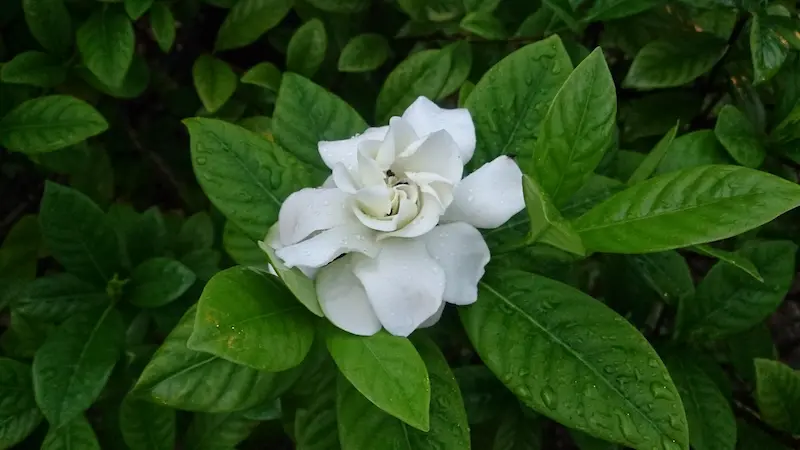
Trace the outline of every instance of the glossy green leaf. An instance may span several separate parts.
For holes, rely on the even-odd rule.
[[[133,270],[129,284],[126,288],[126,297],[132,304],[140,307],[151,308],[162,306],[177,299],[193,285],[197,277],[191,270],[179,261],[165,257],[158,257],[144,261]]]
[[[350,39],[342,50],[338,62],[338,70],[342,72],[365,72],[375,70],[381,66],[388,58],[391,50],[387,39],[382,35],[374,33],[366,33],[354,37]]]
[[[456,93],[467,80],[472,69],[473,63],[472,47],[468,41],[457,41],[443,48],[442,51],[450,53],[451,64],[447,78],[441,90],[436,98],[442,99]]]
[[[310,386],[312,394],[307,401],[299,406],[295,415],[294,428],[294,435],[297,450],[340,450],[337,414],[337,384],[338,372],[334,367],[326,366],[320,381]]]
[[[241,119],[237,123],[244,128],[262,135],[268,139],[273,138],[272,131],[272,118],[265,116],[252,116]]]
[[[44,48],[52,52],[63,55],[68,53],[74,40],[71,18],[63,0],[23,0],[22,4],[26,22],[31,33]]]
[[[357,111],[340,98],[303,77],[286,73],[283,78],[275,107],[273,118],[275,137],[280,144],[301,161],[328,172],[330,170],[323,163],[318,150],[318,142],[347,139],[365,130],[368,126]]]
[[[756,168],[762,164],[766,155],[765,150],[755,128],[743,113],[734,106],[726,104],[720,112],[714,130],[716,137],[734,159],[740,164],[747,167]]]
[[[271,372],[281,371],[300,365],[308,352],[314,339],[314,326],[303,306],[297,303],[290,293],[274,276],[244,267],[234,267],[219,273],[210,280],[200,297],[194,329],[187,343],[189,349],[207,352],[236,363]]]
[[[48,152],[71,146],[103,132],[108,128],[107,122],[92,106],[74,97],[61,95],[51,95],[28,100],[12,110],[0,120],[0,144],[9,149],[29,154]]]
[[[392,116],[401,116],[405,109],[413,103],[419,96],[424,96],[434,100],[438,97],[448,78],[452,58],[449,51],[439,50],[423,50],[411,55],[396,66],[386,78],[377,98],[375,109],[376,123],[382,125],[387,123]]]
[[[277,220],[279,209],[284,199],[291,193],[314,184],[312,176],[307,167],[281,147],[258,135],[235,125],[215,119],[194,118],[183,120],[189,131],[193,165],[199,183],[210,200],[227,218],[235,223],[253,239],[263,239],[271,225]]]
[[[148,402],[126,398],[121,404],[119,421],[123,439],[130,450],[171,450],[175,449],[176,419],[175,410]]]
[[[265,268],[269,261],[266,254],[258,245],[255,240],[249,237],[239,228],[233,222],[227,221],[223,231],[223,248],[237,264],[245,266],[252,266]]]
[[[747,330],[762,321],[776,309],[789,289],[795,272],[795,258],[798,246],[788,241],[754,241],[746,244],[738,253],[752,262],[765,281],[761,282],[741,270],[729,264],[722,262],[717,263],[698,286],[694,299],[682,303],[679,313],[679,329],[684,332],[688,339],[701,340],[720,337]]]
[[[800,205],[800,186],[764,172],[733,166],[702,166],[663,175],[632,186],[603,202],[576,220],[573,225],[580,234],[587,249],[602,252],[625,253],[641,253],[667,250],[724,239],[757,227]]]
[[[756,14],[752,18],[750,22],[750,33],[749,37],[754,74],[754,84],[762,83],[772,78],[778,71],[784,62],[789,51],[789,47],[788,43],[779,33],[764,22],[764,18]]]
[[[236,2],[230,10],[218,32],[215,47],[216,52],[245,46],[255,41],[264,33],[275,26],[286,16],[292,5],[292,0],[244,0]]]
[[[169,7],[164,3],[159,1],[154,3],[151,8],[149,16],[151,29],[153,36],[161,50],[167,54],[170,50],[174,42],[176,33],[175,22],[173,15]]]
[[[215,412],[227,412],[247,409],[278,396],[288,388],[294,377],[293,372],[274,373],[259,371],[227,361],[208,353],[190,350],[186,344],[193,330],[197,308],[192,306],[182,318],[153,356],[133,388],[132,394],[165,406],[192,411]]]
[[[616,117],[616,97],[613,79],[600,49],[595,49],[569,76],[558,93],[543,120],[530,171],[542,187],[550,196],[556,206],[562,205],[585,183],[599,163],[611,141]]]
[[[201,100],[206,110],[211,113],[216,112],[232,96],[236,89],[237,81],[237,77],[229,65],[225,62],[208,55],[201,55],[194,63],[192,70],[194,85]]]
[[[285,264],[277,257],[273,248],[261,241],[258,244],[261,251],[268,257],[270,264],[278,276],[292,293],[306,308],[314,314],[320,317],[324,316],[317,297],[315,283],[296,267],[292,268],[287,268]],[[273,226],[266,240],[270,242],[272,233],[278,233],[277,227]]]
[[[103,83],[109,86],[114,87],[121,85],[133,61],[135,42],[134,28],[126,15],[114,8],[101,8],[91,15],[81,26],[77,32],[77,46],[82,56],[85,66]]]
[[[326,331],[326,342],[329,351],[339,369],[349,382],[342,382],[339,386],[339,406],[343,401],[343,395],[349,396],[352,401],[357,401],[362,395],[380,409],[421,431],[428,431],[430,424],[429,414],[431,390],[429,376],[422,358],[408,339],[391,335],[384,331],[380,331],[374,335],[366,337],[353,335],[330,325]],[[340,433],[341,442],[350,442],[345,433]],[[347,395],[351,383],[357,389]],[[356,412],[353,417],[363,418],[362,412]],[[359,448],[345,444],[344,447]],[[342,415],[341,405],[338,412]]]
[[[258,421],[246,418],[242,413],[218,413],[214,414],[195,414],[194,419],[187,430],[185,450],[224,450],[236,448],[239,443],[247,438],[259,423]]]
[[[137,20],[149,10],[153,4],[155,0],[124,0],[123,2],[125,11],[132,20]]]
[[[85,312],[108,304],[109,300],[108,296],[103,289],[81,280],[70,274],[64,273],[40,277],[30,283],[14,298],[12,305],[14,310],[30,318],[50,322],[59,322],[78,312]]]
[[[111,226],[103,212],[85,195],[75,190],[47,181],[41,204],[39,219],[45,244],[56,259],[72,274],[86,281],[102,286],[120,271],[121,258],[119,241],[116,232]]]
[[[691,297],[695,291],[692,275],[685,259],[678,253],[674,251],[661,252],[636,255],[626,255],[625,259],[630,269],[649,287],[656,293],[661,300],[671,305],[677,305],[679,300]]]
[[[563,250],[582,256],[585,252],[580,236],[574,231],[569,223],[563,219],[547,195],[534,179],[523,174],[523,190],[525,202],[529,217],[531,227],[527,239],[528,243],[542,242]]]
[[[780,362],[763,359],[755,359],[756,385],[756,398],[763,420],[774,427],[792,434],[800,434],[800,372]]]
[[[689,250],[705,256],[716,258],[737,268],[743,271],[758,281],[764,281],[754,264],[748,259],[739,253],[722,250],[705,244],[701,244],[695,246],[689,247]]]
[[[281,84],[282,75],[279,69],[273,64],[269,62],[262,62],[252,67],[242,76],[241,81],[243,83],[256,85],[270,90],[277,93]]]
[[[222,255],[219,251],[211,249],[198,249],[185,254],[180,258],[180,262],[196,275],[196,279],[206,282],[212,278],[220,269],[220,264],[222,259]]]
[[[625,87],[641,89],[653,89],[679,86],[687,83],[706,73],[720,60],[727,50],[727,46],[725,42],[714,36],[696,33],[688,36],[677,37],[673,40],[660,40],[651,42],[644,46],[637,54],[623,83]]]
[[[630,324],[602,303],[571,287],[547,278],[515,270],[509,270],[496,275],[490,271],[480,283],[478,302],[459,310],[467,335],[483,361],[523,403],[566,426],[584,431],[594,436],[636,448],[665,448],[688,449],[688,431],[679,396],[661,361],[643,336]]]
[[[417,348],[424,362],[430,377],[430,429],[426,432],[422,432],[381,411],[372,404],[349,383],[341,378],[339,383],[337,407],[339,420],[340,440],[343,450],[354,450],[366,448],[392,448],[413,450],[456,449],[470,450],[470,444],[466,414],[457,383],[444,357],[434,343],[426,339],[418,339]]]
[[[50,424],[56,428],[66,424],[76,418],[95,401],[103,389],[117,360],[121,353],[124,337],[123,333],[124,327],[120,313],[112,307],[72,315],[52,333],[36,353],[33,362],[33,381],[37,403]]]
[[[647,155],[631,175],[628,180],[628,184],[632,185],[645,180],[653,174],[671,147],[677,133],[679,123],[672,127],[666,134]]]
[[[471,12],[464,17],[459,24],[462,29],[467,32],[488,40],[501,40],[507,37],[507,33],[503,24],[498,18],[494,17],[491,13],[485,12]]]
[[[617,19],[640,13],[654,7],[662,2],[659,0],[597,0],[588,12],[589,20],[594,21]]]
[[[734,450],[736,443],[736,424],[733,412],[728,401],[712,379],[702,368],[702,362],[697,360],[705,357],[682,349],[662,353],[662,357],[677,388],[682,400],[689,426],[690,444],[695,450]]]
[[[101,448],[94,431],[89,423],[83,415],[79,415],[67,423],[60,427],[51,425],[41,447],[41,450],[100,450]]]
[[[32,383],[30,366],[8,358],[0,358],[0,397],[2,401],[0,405],[0,448],[11,448],[24,439],[38,426],[42,419],[42,415],[35,402]]]
[[[36,51],[30,51],[17,54],[12,60],[3,64],[0,74],[0,80],[6,83],[17,84],[26,84],[44,88],[53,87],[63,82],[66,77],[66,70],[59,59],[45,53]]]
[[[526,46],[512,53],[486,72],[468,98],[465,105],[472,115],[475,124],[477,139],[477,147],[469,166],[474,169],[501,155],[516,155],[521,166],[528,167],[532,162],[534,145],[540,129],[540,123],[544,118],[552,101],[572,70],[571,61],[559,38],[554,36]]]
[[[106,94],[116,98],[127,99],[135,98],[142,94],[147,87],[150,81],[150,70],[144,58],[139,55],[134,55],[131,65],[120,85],[116,86],[111,86],[103,82],[92,73],[84,68],[79,68],[78,73],[86,82],[96,89]]]
[[[327,37],[325,28],[322,21],[318,19],[311,19],[297,29],[288,44],[286,66],[288,70],[310,78],[315,74],[324,60],[327,47]]]
[[[675,138],[669,150],[663,157],[656,170],[655,175],[668,173],[703,165],[718,164],[734,164],[733,160],[727,156],[726,152],[715,136],[713,130],[698,130]]]

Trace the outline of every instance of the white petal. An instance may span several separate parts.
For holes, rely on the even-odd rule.
[[[490,253],[488,247],[479,231],[470,225],[462,222],[458,222],[438,226],[420,238],[425,242],[429,254],[443,268],[446,278],[446,284],[443,298],[446,302],[461,305],[467,305],[475,302],[477,298],[477,285],[484,273],[484,268],[490,259]]]
[[[383,140],[388,130],[387,126],[384,127],[370,128],[363,133],[348,139],[336,141],[320,141],[318,144],[318,150],[325,164],[331,169],[338,163],[343,163],[347,169],[352,171],[355,168],[358,146],[360,142],[368,140],[374,140],[379,141]]]
[[[336,187],[349,194],[354,194],[358,189],[360,187],[354,179],[352,175],[343,164],[339,163],[333,167],[331,176],[326,180],[326,184],[331,184],[334,186],[324,186],[327,187]]]
[[[501,156],[484,165],[462,180],[455,188],[454,199],[441,220],[447,222],[466,222],[478,228],[495,228],[501,225],[525,207],[522,188],[522,173],[514,161],[506,156]]]
[[[395,231],[383,235],[379,235],[378,239],[380,240],[391,237],[399,237],[410,238],[419,236],[425,234],[436,226],[444,210],[442,206],[435,196],[424,192],[421,197],[422,205],[419,212],[414,219],[405,226]]]
[[[317,294],[321,308],[326,317],[337,327],[354,334],[364,336],[370,336],[381,329],[381,325],[368,299],[366,292],[359,279],[354,275],[352,265],[353,255],[349,255],[331,263],[320,270],[316,279]]]
[[[334,180],[334,176],[333,174],[329,176],[328,176],[321,186],[319,187],[322,188],[328,189],[331,188],[336,188],[337,186]]]
[[[441,304],[445,283],[444,271],[427,253],[424,243],[419,240],[391,239],[382,242],[381,251],[375,259],[358,258],[354,268],[354,273],[362,283],[375,312],[384,328],[394,335],[407,336],[437,311]]]
[[[397,158],[392,167],[398,173],[414,172],[419,173],[429,173],[438,175],[454,184],[461,180],[463,169],[463,165],[458,146],[447,131],[439,130],[416,142]]]
[[[315,232],[328,229],[345,224],[350,214],[347,205],[348,194],[338,189],[305,188],[292,194],[284,201],[279,213],[279,220],[280,240],[283,245],[290,245],[298,242]]]
[[[435,325],[440,320],[444,310],[446,302],[442,302],[439,308],[432,316],[427,319],[421,324],[420,324],[419,328],[428,328]]]
[[[329,263],[342,254],[353,252],[358,252],[370,256],[375,256],[379,251],[374,232],[361,224],[356,222],[329,229],[299,243],[277,249],[275,253],[287,267],[303,266],[307,268],[317,268]]]
[[[385,179],[384,172],[375,160],[365,151],[359,150],[357,158],[357,173],[356,177],[362,186],[366,186],[385,185]]]
[[[374,150],[374,158],[383,171],[388,169],[395,160],[397,153],[401,152],[418,138],[412,126],[406,121],[398,117],[392,117],[390,121],[389,129],[382,143]]]
[[[410,123],[418,135],[423,136],[441,130],[447,131],[459,146],[460,154],[464,165],[470,160],[474,152],[476,143],[475,127],[468,109],[443,109],[425,97],[419,97],[404,113],[402,117]]]
[[[392,208],[392,199],[394,195],[394,190],[384,184],[365,188],[357,192],[355,196],[356,206],[367,214],[376,217],[384,217],[390,213]]]

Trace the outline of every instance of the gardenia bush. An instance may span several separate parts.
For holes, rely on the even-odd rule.
[[[800,448],[800,315],[796,263],[800,238],[800,27],[796,2],[780,0],[395,0],[122,0],[0,0],[0,231],[0,448],[97,449],[503,450],[552,449],[764,450]]]

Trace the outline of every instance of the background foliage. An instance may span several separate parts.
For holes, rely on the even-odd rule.
[[[778,0],[227,0],[0,0],[0,360],[0,448],[87,449],[384,449],[636,449],[765,450],[800,447],[800,300],[796,264],[800,232],[800,187],[800,23],[795,2]],[[526,212],[486,236],[494,256],[475,306],[446,312],[439,326],[406,340],[383,333],[360,339],[325,324],[308,279],[277,265],[282,282],[249,267],[266,268],[267,256],[254,243],[276,219],[281,200],[299,187],[318,185],[327,173],[315,150],[317,141],[347,138],[400,113],[420,94],[449,107],[469,107],[476,125],[478,145],[471,169],[501,154],[514,155],[525,173]]]

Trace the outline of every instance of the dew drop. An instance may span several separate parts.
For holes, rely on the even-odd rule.
[[[669,399],[673,399],[674,397],[672,393],[665,385],[658,383],[651,383],[651,391],[652,395],[656,398]]]
[[[681,450],[681,446],[673,439],[667,438],[669,437],[664,437],[662,442],[662,446],[664,450]]]
[[[195,160],[198,165],[202,165],[206,164],[207,160],[207,158],[202,156],[200,156],[195,159]]]
[[[649,367],[654,368],[658,368],[659,366],[658,361],[654,359],[650,359],[648,362]]]
[[[468,202],[473,202],[474,200],[474,195],[469,195],[467,199]]]
[[[682,430],[683,428],[683,422],[678,415],[674,414],[669,416],[669,422],[671,427],[677,430]]]
[[[548,386],[545,386],[540,393],[542,401],[547,408],[552,410],[557,408],[557,399],[556,394],[554,390]]]
[[[625,438],[632,443],[640,441],[638,431],[635,425],[629,415],[623,414],[618,415],[619,420],[619,424],[620,430]]]

